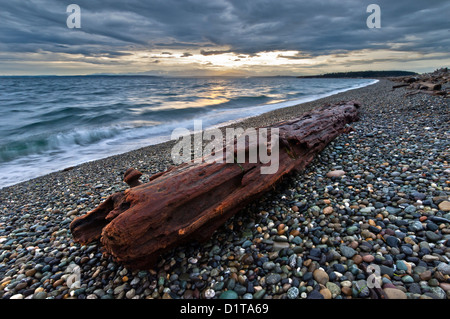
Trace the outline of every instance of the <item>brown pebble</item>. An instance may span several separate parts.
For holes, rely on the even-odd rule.
[[[356,241],[352,241],[351,243],[350,241],[349,247],[354,248],[352,249],[356,249],[358,247],[359,243]]]
[[[294,236],[294,237],[299,235],[300,233],[300,231],[296,229],[294,231],[293,229],[290,233],[290,235]]]
[[[324,297],[324,299],[332,299],[332,295],[330,290],[328,288],[324,287],[320,289],[319,293],[323,295]]]
[[[360,255],[356,255],[352,257],[352,261],[353,260],[355,264],[360,264],[363,260],[363,259]]]
[[[332,170],[334,171],[330,171],[325,175],[328,177],[340,177],[344,175],[345,175],[346,172],[342,170]]]
[[[52,288],[55,288],[63,284],[64,283],[64,279],[59,279],[55,281],[52,286],[54,287]]]
[[[373,255],[369,254],[368,254],[364,256],[363,255],[362,260],[365,262],[369,263],[374,262],[372,261],[376,258]]]
[[[386,295],[388,299],[407,299],[407,297],[405,293],[399,289],[393,288],[384,288],[383,290]]]
[[[25,274],[27,277],[31,277],[35,275],[37,271],[36,269],[30,269],[26,271]]]
[[[314,269],[313,275],[314,279],[320,284],[326,285],[325,284],[329,281],[329,277],[328,274],[324,271],[320,269],[316,269],[315,271]],[[331,296],[331,293],[330,294]]]
[[[441,288],[445,291],[447,292],[450,291],[450,283],[446,283],[442,282],[440,283],[439,284],[440,288]]]
[[[172,299],[172,298],[169,293],[164,293],[162,297],[162,299]]]
[[[342,287],[341,290],[343,294],[347,296],[351,296],[352,294],[352,289],[349,287]]]
[[[446,276],[444,275],[439,271],[435,271],[434,274],[434,279],[435,277],[438,281],[442,282],[445,282],[446,280]]]
[[[424,281],[428,281],[430,278],[431,280],[432,274],[430,270],[427,270],[419,274],[420,279]]]
[[[438,206],[440,210],[445,211],[443,212],[447,212],[450,211],[450,202],[448,201],[442,201]]]

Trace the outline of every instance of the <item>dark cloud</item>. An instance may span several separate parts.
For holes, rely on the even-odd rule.
[[[100,1],[82,0],[75,1],[81,8],[81,29],[68,29],[66,25],[66,8],[68,4],[57,0],[26,0],[18,1],[0,0],[0,20],[2,24],[0,31],[0,52],[36,52],[41,51],[84,55],[88,57],[106,56],[111,58],[126,55],[123,51],[162,49],[199,50],[204,56],[232,52],[242,56],[253,56],[260,52],[279,50],[302,51],[299,55],[281,54],[280,58],[299,59],[327,54],[345,54],[354,50],[375,49],[407,50],[424,53],[439,52],[450,52],[449,22],[450,2],[446,0],[420,1],[406,0],[380,0],[374,1],[381,6],[381,29],[367,29],[366,22],[368,15],[366,8],[373,0],[344,0],[340,1],[306,0],[159,0]],[[181,56],[186,57],[192,53],[186,52]]]
[[[279,58],[289,59],[294,60],[298,60],[307,59],[311,58],[311,55],[307,54],[304,54],[299,52],[293,55],[289,55],[279,54],[278,57]]]
[[[212,50],[208,51],[204,50],[201,50],[200,53],[201,55],[206,56],[214,55],[218,55],[226,53],[229,53],[233,51],[231,50]]]

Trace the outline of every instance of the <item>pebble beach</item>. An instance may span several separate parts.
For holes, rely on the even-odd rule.
[[[0,189],[0,298],[7,299],[365,299],[373,298],[406,299],[450,299],[450,110],[448,98],[423,94],[405,96],[406,88],[392,89],[394,82],[381,78],[376,84],[330,96],[319,100],[277,110],[233,124],[242,128],[266,126],[280,121],[294,118],[309,110],[330,103],[353,100],[361,102],[360,121],[351,124],[353,131],[338,137],[323,150],[305,170],[283,179],[274,190],[263,195],[229,220],[215,232],[211,239],[201,244],[194,242],[176,248],[161,257],[157,265],[151,269],[130,270],[103,254],[99,242],[83,246],[73,241],[69,228],[71,221],[95,208],[110,195],[129,188],[123,181],[123,174],[130,166],[142,172],[141,181],[145,183],[151,175],[166,170],[171,164],[170,152],[174,142],[168,142],[72,167],[31,180]]]

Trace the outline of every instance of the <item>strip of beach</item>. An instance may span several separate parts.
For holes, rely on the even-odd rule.
[[[284,178],[273,191],[265,194],[241,211],[216,231],[210,240],[201,244],[193,242],[176,248],[164,255],[153,269],[129,270],[103,254],[99,243],[82,246],[73,241],[69,228],[71,221],[96,207],[111,194],[129,188],[123,181],[123,174],[131,166],[143,173],[141,181],[145,183],[151,175],[164,171],[172,165],[170,153],[175,140],[72,167],[18,184],[0,189],[0,298],[5,299],[244,299],[322,299],[379,298],[369,287],[376,282],[385,297],[397,299],[448,299],[450,295],[450,111],[448,98],[424,94],[404,95],[409,92],[404,86],[393,90],[394,82],[382,78],[376,84],[344,92],[314,101],[273,111],[235,123],[234,127],[247,128],[269,126],[280,121],[298,117],[303,113],[326,104],[354,100],[361,102],[360,121],[351,124],[353,131],[338,137],[301,173]],[[375,277],[368,276],[365,270],[371,264]]]

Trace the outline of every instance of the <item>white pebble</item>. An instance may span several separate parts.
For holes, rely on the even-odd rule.
[[[215,295],[215,291],[212,289],[210,288],[206,290],[205,293],[205,298],[210,299],[214,297]]]

